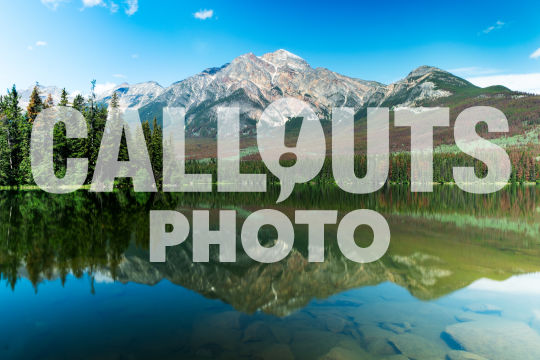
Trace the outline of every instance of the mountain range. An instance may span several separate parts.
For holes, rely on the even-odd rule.
[[[329,119],[333,107],[345,106],[354,108],[359,118],[368,106],[385,106],[390,107],[427,105],[464,94],[469,97],[513,96],[517,94],[502,86],[479,88],[467,81],[439,68],[428,66],[421,66],[411,72],[403,79],[389,85],[345,76],[321,67],[313,68],[304,59],[283,49],[257,57],[252,53],[245,54],[220,67],[206,69],[195,75],[174,83],[166,88],[152,81],[132,85],[125,83],[96,96],[99,103],[108,104],[113,93],[117,93],[119,97],[120,107],[138,109],[142,119],[152,120],[155,116],[161,122],[161,109],[165,106],[186,107],[187,135],[192,136],[214,136],[216,129],[216,109],[221,106],[240,106],[241,118],[241,130],[244,135],[252,135],[257,120],[268,104],[281,97],[286,96],[297,98],[308,102],[321,119]],[[60,97],[60,87],[41,87],[40,88],[43,99],[50,93],[57,103]],[[27,103],[32,89],[21,91],[21,102],[23,106]]]

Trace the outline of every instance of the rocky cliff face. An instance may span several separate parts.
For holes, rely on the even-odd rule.
[[[285,50],[278,50],[259,56],[250,53],[237,57],[230,63],[218,68],[211,68],[184,80],[173,84],[147,105],[140,107],[141,117],[145,118],[160,117],[161,109],[165,106],[177,106],[186,108],[188,134],[196,136],[214,135],[215,131],[217,108],[221,106],[236,106],[240,108],[243,133],[248,134],[253,132],[254,125],[266,106],[273,101],[284,96],[296,98],[308,102],[321,119],[329,119],[332,107],[353,107],[357,112],[369,106],[381,106],[414,105],[423,100],[450,96],[454,88],[474,86],[466,81],[438,68],[423,66],[413,71],[404,79],[389,85],[347,77],[324,68],[313,68],[303,59]]]
[[[274,100],[284,96],[288,96],[304,100],[310,104],[320,117],[328,117],[331,108],[337,106],[350,106],[358,109],[369,104],[378,104],[374,99],[383,99],[386,87],[380,83],[358,80],[344,76],[323,68],[312,68],[304,59],[284,50],[279,50],[259,57],[251,53],[237,57],[230,63],[218,68],[207,69],[199,74],[173,84],[151,103],[141,108],[141,116],[145,118],[159,116],[162,106],[177,106],[187,108],[186,121],[192,135],[211,135],[215,131],[216,111],[219,106],[238,106],[241,110],[242,127],[245,133],[249,133],[265,107]]]

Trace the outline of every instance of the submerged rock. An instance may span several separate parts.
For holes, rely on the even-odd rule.
[[[465,351],[455,350],[451,351],[447,354],[447,356],[448,360],[489,360],[484,357],[476,354]]]
[[[255,353],[255,357],[264,360],[272,360],[276,359],[285,360],[294,360],[294,356],[290,349],[288,345],[282,344],[275,344],[260,351]]]
[[[446,350],[437,344],[427,340],[420,336],[408,333],[404,333],[404,334],[392,336],[388,341],[402,354],[413,359],[428,359],[432,360],[439,359],[445,359]]]
[[[321,357],[319,357],[319,360],[369,360],[374,358],[360,346],[355,342],[351,340],[345,340],[340,342],[327,353]]]
[[[270,327],[263,322],[254,322],[245,328],[242,340],[244,342],[276,341],[276,340]]]
[[[455,318],[458,322],[466,322],[475,321],[490,320],[492,319],[492,315],[481,314],[472,312],[461,312],[456,315]]]
[[[347,321],[340,317],[328,316],[330,317],[326,317],[325,321],[326,327],[328,330],[334,333],[339,333],[343,332],[344,329],[347,324]]]
[[[476,321],[459,323],[448,326],[445,331],[448,336],[465,350],[473,353],[478,354],[490,359],[507,360],[513,360],[517,359],[524,360],[536,360],[540,358],[540,335],[524,323],[497,319],[492,320]]]
[[[467,311],[479,314],[501,315],[502,311],[503,310],[499,307],[495,305],[489,304],[469,304],[464,307],[464,310]]]
[[[405,321],[405,322],[396,323],[384,322],[380,324],[380,327],[386,330],[392,331],[393,333],[398,334],[402,334],[406,332],[410,332],[412,330],[412,326],[409,322]]]

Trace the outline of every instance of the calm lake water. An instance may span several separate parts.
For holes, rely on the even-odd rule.
[[[451,186],[437,186],[433,194],[413,194],[405,187],[389,187],[368,196],[352,196],[330,187],[299,187],[290,199],[276,207],[274,190],[264,194],[135,194],[131,193],[93,194],[82,192],[59,196],[36,191],[0,192],[0,359],[97,359],[358,359],[540,359],[540,187],[510,187],[491,195],[471,195]],[[238,245],[237,263],[218,263],[216,251],[211,252],[212,263],[192,263],[191,240],[168,250],[166,263],[148,262],[149,210],[154,209],[179,210],[191,218],[192,209],[209,209],[217,228],[218,209],[236,209],[239,230],[246,216],[261,208],[276,208],[293,219],[294,209],[339,209],[341,216],[354,209],[367,208],[379,211],[388,220],[392,235],[389,251],[379,262],[361,265],[345,259],[335,242],[336,226],[326,226],[325,263],[307,262],[307,225],[295,225],[295,246],[290,255],[279,263],[263,264],[250,260]],[[259,234],[266,241],[272,241],[276,232],[266,229]],[[371,236],[369,231],[356,231],[357,240]]]

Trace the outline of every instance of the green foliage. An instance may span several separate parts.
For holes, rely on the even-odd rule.
[[[151,161],[153,165],[153,169],[156,182],[161,183],[163,168],[162,164],[163,158],[163,150],[162,146],[163,140],[162,127],[157,124],[157,118],[154,118],[153,122],[151,138],[149,146],[149,153]]]
[[[7,128],[5,124],[0,124],[0,184],[9,184],[10,182],[11,171],[10,158],[10,149],[8,136],[8,132]]]
[[[118,96],[116,92],[113,92],[110,102],[110,107],[113,108],[118,108],[119,106],[119,101]]]
[[[59,106],[67,106],[68,104],[68,94],[65,88],[63,88],[61,94],[60,103],[59,101]]]
[[[15,85],[6,95],[0,98],[0,186],[33,185],[30,163],[30,138],[33,112],[23,115],[19,105],[19,98]],[[77,95],[73,102],[73,107],[81,112],[87,124],[88,136],[84,139],[66,139],[64,124],[58,124],[54,130],[53,156],[55,173],[59,178],[65,174],[66,162],[68,158],[89,158],[87,185],[92,179],[108,114],[107,107],[95,102],[94,90],[87,102],[81,95]],[[523,135],[516,135],[505,139],[501,138],[493,141],[506,148],[512,164],[511,183],[538,182],[540,178],[540,161],[536,158],[538,154],[538,128]],[[486,167],[480,162],[448,146],[440,146],[435,149],[433,164],[433,180],[436,184],[453,182],[453,168],[457,166],[473,166],[478,176],[482,177],[486,175]],[[154,117],[152,124],[147,121],[142,123],[142,133],[146,142],[156,182],[160,186],[163,176],[163,140],[162,127],[158,118]],[[395,152],[390,157],[388,183],[410,184],[410,154],[406,152]],[[215,159],[186,160],[186,173],[209,173],[217,180],[217,167]],[[247,173],[261,173],[267,175],[269,184],[273,186],[279,184],[279,180],[259,160],[246,160],[241,162],[241,171]],[[320,173],[312,182],[320,185],[335,184],[332,172],[331,158],[327,158]],[[354,163],[357,176],[363,177],[367,167],[365,155],[356,155]],[[295,137],[301,126],[301,119],[292,118],[286,125],[288,137]],[[129,152],[123,135],[118,158],[121,162],[129,160]],[[240,151],[243,157],[257,159],[257,146],[251,146]],[[39,104],[37,87],[34,87],[34,103],[29,108],[32,112],[44,104]],[[66,106],[68,95],[64,88],[59,105]],[[132,182],[121,180],[116,183],[121,187],[130,187]],[[514,117],[519,116],[517,106],[523,102],[509,103],[516,108],[512,113]],[[530,104],[531,110],[538,101],[533,97]],[[463,92],[471,86],[463,86]],[[331,126],[323,121],[325,128]],[[116,100],[111,102],[111,106],[115,104]]]
[[[43,108],[50,108],[54,106],[54,101],[51,94],[49,93],[43,105]]]
[[[44,105],[39,94],[39,89],[37,84],[33,89],[31,94],[30,97],[29,103],[27,107],[27,114],[30,122],[33,122],[39,113],[43,110],[44,106]]]
[[[77,110],[80,111],[82,111],[85,105],[85,101],[84,98],[81,94],[77,94],[74,99],[73,102],[72,107]]]

